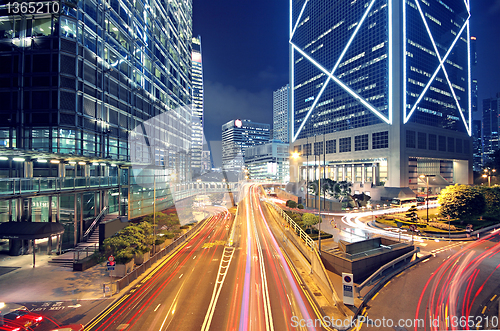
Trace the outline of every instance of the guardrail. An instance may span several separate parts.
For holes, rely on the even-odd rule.
[[[94,245],[77,248],[76,247],[73,251],[73,263],[74,263],[91,255],[99,251],[99,247],[97,243],[92,244]]]
[[[16,178],[0,179],[0,195],[32,194],[37,193],[47,193],[68,190],[117,186],[119,185],[119,177],[115,176],[105,176],[101,177],[74,177],[70,178],[64,177],[24,178]]]
[[[278,206],[274,203],[270,201],[265,201],[265,203],[269,205],[275,209],[287,222],[289,225],[295,232],[304,242],[307,246],[311,248],[315,248],[317,246],[316,245],[312,238],[299,226]]]
[[[358,294],[365,286],[369,285],[379,276],[387,269],[390,267],[393,267],[398,263],[402,261],[412,257],[416,253],[420,252],[420,248],[417,246],[414,250],[399,257],[398,258],[391,261],[382,266],[357,287]]]
[[[101,219],[105,212],[108,208],[106,205],[89,227],[85,232],[83,236],[84,241],[87,241],[88,237],[93,231],[95,227],[98,223],[100,219]]]

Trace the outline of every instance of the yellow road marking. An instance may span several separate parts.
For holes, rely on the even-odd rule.
[[[487,308],[487,306],[484,306],[483,311],[482,309],[482,314],[484,314]]]
[[[493,301],[497,296],[498,295],[494,295],[490,300],[491,301]]]
[[[391,281],[388,281],[384,286],[384,287],[388,286]]]
[[[377,292],[371,299],[372,301],[378,296],[379,292]]]
[[[316,306],[313,300],[310,296],[308,292],[301,286],[302,291],[306,297],[316,315],[320,320],[322,325],[326,330],[330,330],[334,331],[335,330],[323,324],[323,316],[322,314]],[[292,267],[293,265],[281,247],[280,248],[281,252],[282,250],[282,254],[290,267],[290,269],[299,284],[302,283],[302,282],[294,268]]]

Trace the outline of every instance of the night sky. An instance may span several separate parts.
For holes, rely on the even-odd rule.
[[[289,0],[218,0],[214,1],[204,0],[193,0],[193,35],[202,37],[204,81],[204,125],[206,141],[221,141],[221,125],[232,119],[242,118],[272,124],[272,92],[287,84],[289,80],[288,70],[289,66],[288,30]],[[477,37],[478,64],[473,69],[472,77],[478,79],[479,102],[477,107],[482,110],[482,99],[494,96],[500,89],[500,0],[471,0],[471,35]],[[213,155],[215,164],[220,167],[220,150],[214,145]]]

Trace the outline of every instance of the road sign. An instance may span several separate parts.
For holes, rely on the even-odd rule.
[[[109,271],[111,270],[115,270],[115,266],[116,262],[112,261],[108,261],[107,264],[107,270]]]
[[[109,263],[110,262],[113,262],[114,260],[113,254],[112,256],[111,254],[108,258]]]
[[[350,305],[354,305],[354,291],[353,274],[347,273],[342,273],[343,289],[343,300],[344,304]]]
[[[416,232],[417,228],[417,226],[413,224],[412,223],[409,227],[410,231]]]

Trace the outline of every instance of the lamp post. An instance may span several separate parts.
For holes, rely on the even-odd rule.
[[[421,179],[425,178],[426,180],[426,201],[427,219],[427,224],[429,221],[429,176],[423,175],[423,174],[419,176]]]
[[[300,171],[299,162],[298,160],[300,157],[301,156],[299,152],[293,152],[292,154],[292,158],[297,161],[297,183],[300,183]]]
[[[488,180],[488,186],[491,186],[491,177],[496,173],[496,169],[493,169],[487,168],[485,169],[484,170],[484,174],[482,176],[483,178],[487,178]]]

